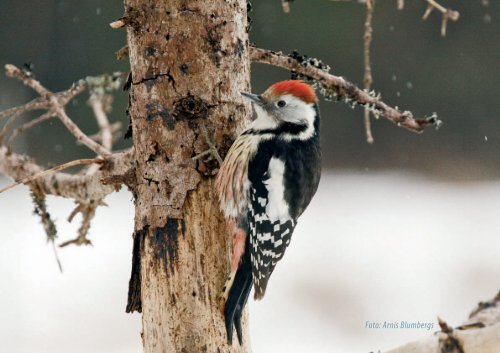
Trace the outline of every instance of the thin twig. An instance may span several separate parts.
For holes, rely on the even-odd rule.
[[[20,106],[17,106],[0,112],[0,119],[3,118],[18,114],[24,114],[30,111],[37,110],[50,110],[51,106],[49,102],[45,99],[41,97],[38,97],[27,103]],[[83,92],[86,88],[86,86],[82,80],[77,83],[72,85],[68,90],[56,93],[55,94],[58,98],[61,105],[65,105],[72,99],[77,95]]]
[[[440,5],[437,1],[433,0],[426,0],[428,4],[439,11],[443,14],[445,14],[450,10],[445,8],[444,6]]]
[[[0,119],[13,115],[20,111],[23,113],[34,110],[38,110],[47,109],[47,103],[39,97],[21,106],[10,108],[0,112]]]
[[[435,9],[442,13],[442,17],[441,34],[442,36],[446,36],[446,32],[448,20],[457,21],[461,14],[457,11],[446,8],[434,0],[427,0],[428,6],[422,18],[426,20],[434,9]]]
[[[442,122],[434,115],[430,117],[419,119],[414,119],[413,114],[409,111],[405,111],[401,112],[399,109],[390,107],[377,96],[364,91],[352,83],[339,76],[336,76],[313,66],[308,63],[304,64],[293,58],[284,54],[258,48],[250,47],[250,58],[254,62],[272,65],[296,72],[318,81],[325,87],[334,91],[336,95],[356,104],[365,105],[369,107],[373,114],[381,116],[395,123],[399,126],[414,132],[420,133],[428,125],[440,126]]]
[[[3,140],[12,127],[16,121],[22,114],[24,112],[20,111],[17,111],[13,114],[12,114],[5,124],[0,132],[0,146],[3,142]]]
[[[127,168],[126,160],[130,157],[128,152],[120,154],[121,158],[111,154],[113,142],[113,129],[106,115],[112,100],[112,96],[106,93],[121,86],[120,79],[121,74],[117,73],[95,77],[89,77],[74,84],[68,90],[58,93],[51,92],[35,79],[31,72],[19,69],[11,64],[5,66],[7,76],[19,79],[27,86],[36,91],[40,97],[24,106],[9,109],[5,115],[10,117],[0,133],[0,171],[17,179],[21,180],[0,190],[0,194],[20,184],[29,183],[37,187],[36,210],[42,219],[48,238],[53,243],[56,236],[56,229],[46,209],[45,200],[45,193],[68,197],[68,194],[73,194],[78,206],[70,216],[69,221],[78,213],[82,213],[82,222],[78,232],[78,237],[60,245],[65,246],[71,244],[91,244],[90,240],[86,237],[98,206],[105,205],[103,201],[104,196],[117,188],[123,178],[121,174],[113,175],[111,170],[119,166]],[[55,115],[78,140],[98,154],[97,158],[76,160],[42,171],[40,167],[25,157],[17,156],[10,152],[8,147],[20,133],[49,119]],[[102,145],[83,133],[69,117],[64,108],[72,98],[87,88],[92,92],[89,102],[93,110],[99,129],[99,136],[102,141]],[[1,145],[2,140],[18,117],[32,108],[47,109],[46,113],[14,130],[8,142],[8,146]],[[91,164],[85,176],[72,175],[58,172],[70,167]],[[103,176],[116,181],[109,185],[103,185],[100,180]],[[57,263],[62,272],[62,267],[57,254],[57,250],[53,244],[53,248]],[[98,165],[106,162],[109,159],[108,168],[103,172]],[[80,184],[87,185],[80,188]]]
[[[61,273],[63,272],[63,268],[57,250],[57,246],[56,248],[55,242],[51,242],[54,255],[55,258],[59,269]]]
[[[118,60],[122,60],[129,56],[129,47],[126,45],[120,49],[116,52],[115,51],[116,59]]]
[[[80,129],[69,117],[66,113],[64,109],[58,102],[56,97],[52,96],[50,99],[54,107],[54,111],[60,120],[66,127],[76,138],[79,141],[97,154],[107,158],[111,156],[111,152],[107,149],[90,138],[80,130]]]
[[[5,67],[7,76],[19,79],[26,85],[36,91],[41,97],[47,101],[51,109],[60,120],[66,127],[76,138],[79,141],[97,154],[106,158],[110,157],[111,153],[108,149],[97,143],[84,134],[79,128],[68,116],[65,111],[64,106],[59,100],[58,96],[45,88],[36,80],[31,76],[28,75],[20,69],[13,65],[7,64]],[[75,87],[73,90],[78,91]]]
[[[24,178],[17,182],[0,189],[0,194],[15,187],[21,184],[24,184],[57,172],[68,168],[80,165],[95,164],[93,163],[101,164],[106,161],[101,158],[96,158],[92,159],[80,159],[71,161],[57,166],[40,172],[31,176]]]
[[[106,114],[106,110],[104,106],[104,100],[109,99],[109,95],[105,95],[93,93],[89,99],[89,103],[94,113],[97,122],[101,132],[102,146],[110,151],[112,149],[113,139],[111,128],[109,121]]]
[[[7,122],[3,127],[0,133],[0,145],[19,116],[30,111],[44,109],[48,111],[32,121],[26,123],[14,130],[7,143],[7,146],[12,146],[13,141],[18,137],[18,135],[31,128],[57,115],[52,112],[52,107],[51,103],[42,97],[38,97],[30,102],[23,105],[11,108],[4,111],[0,112],[0,118],[11,116]],[[61,106],[65,106],[72,99],[77,95],[81,93],[85,90],[86,86],[83,82],[79,82],[72,85],[68,90],[56,93],[55,94]]]
[[[112,135],[112,143],[114,144],[121,137],[120,132],[120,131],[122,127],[122,123],[120,122],[115,122],[111,124],[110,123],[110,127]],[[88,136],[90,137],[90,138],[97,142],[102,143],[102,132],[100,131],[96,133]]]
[[[67,219],[67,222],[71,223],[76,215],[81,212],[82,212],[84,205],[84,203],[82,202],[77,202],[77,206],[74,208],[70,214]]]
[[[65,242],[59,245],[59,247],[65,247],[72,244],[79,245],[92,245],[91,241],[87,237],[89,229],[90,229],[91,221],[95,215],[97,207],[102,206],[106,206],[102,199],[97,200],[91,200],[87,202],[77,202],[77,207],[73,210],[68,218],[68,222],[72,222],[73,219],[79,212],[82,216],[82,223],[78,231],[78,236],[74,239]]]
[[[6,75],[9,77],[20,79],[25,85],[31,88],[36,92],[43,98],[48,98],[52,93],[42,86],[39,81],[35,80],[32,76],[27,75],[24,71],[11,64],[5,64]]]
[[[48,120],[53,117],[58,117],[52,110],[52,103],[39,97],[21,106],[11,108],[4,111],[0,112],[0,118],[10,115],[12,120],[23,114],[33,110],[47,109],[47,112],[35,119],[24,124],[13,131],[6,145],[10,148],[15,140],[20,134],[33,127]],[[74,97],[88,89],[86,81],[80,80],[74,84],[68,89],[64,91],[56,93],[58,101],[61,106],[67,105]],[[113,96],[103,93],[97,93],[98,89],[94,87],[92,95],[103,95],[102,104],[104,111],[105,105],[109,104],[107,101]],[[118,138],[114,135],[121,128],[121,123],[118,122],[110,125],[111,133],[113,134],[111,144]],[[15,121],[11,121],[11,123],[7,122],[0,133],[0,144],[3,136],[7,134],[14,122]],[[102,75],[97,77],[87,78],[87,80],[93,79],[93,85],[99,84],[106,78],[111,75]],[[101,131],[97,134],[88,137],[97,142],[102,141],[102,135]],[[103,122],[100,116],[95,118],[100,121]],[[109,145],[105,144],[103,147],[110,149]],[[102,84],[108,87],[107,81]],[[111,80],[118,74],[114,74]],[[79,140],[77,143],[81,143]]]
[[[288,13],[290,12],[290,8],[289,1],[287,0],[281,0],[282,8],[284,13]]]
[[[48,111],[37,118],[36,118],[18,127],[13,131],[6,144],[9,148],[11,148],[14,141],[20,134],[27,130],[48,120],[54,117],[55,116],[53,112],[52,111]]]
[[[371,88],[373,81],[371,66],[370,53],[370,48],[372,40],[372,34],[373,30],[372,23],[373,13],[375,4],[375,0],[366,0],[366,18],[365,22],[364,43],[364,78],[363,82],[365,91],[369,92]],[[364,113],[364,121],[367,143],[372,144],[374,140],[371,128],[370,115],[370,110],[365,106]]]
[[[107,99],[111,99],[111,96],[106,94],[96,93],[92,93],[88,101],[94,113],[100,132],[102,146],[111,152],[113,141],[113,137],[110,124],[108,118],[106,114],[105,101]],[[97,171],[99,167],[94,164],[87,170],[87,174],[93,174]]]
[[[73,98],[83,92],[87,89],[87,85],[86,81],[82,80],[80,80],[77,82],[72,84],[72,86],[68,89],[67,90],[56,93],[56,95],[61,105],[64,106],[68,104]]]

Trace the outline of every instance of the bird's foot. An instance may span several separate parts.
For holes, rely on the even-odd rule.
[[[200,153],[193,157],[192,158],[193,160],[197,160],[206,156],[210,155],[218,161],[219,165],[222,165],[223,161],[220,155],[219,154],[215,144],[215,132],[213,137],[210,137],[207,130],[205,126],[201,125],[200,124],[200,129],[204,135],[205,137],[206,142],[209,147],[210,148]]]

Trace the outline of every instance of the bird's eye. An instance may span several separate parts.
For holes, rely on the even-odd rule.
[[[280,107],[284,107],[286,104],[287,103],[283,100],[281,100],[277,102],[277,106]]]

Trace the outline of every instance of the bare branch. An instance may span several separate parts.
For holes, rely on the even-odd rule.
[[[110,128],[112,135],[112,142],[113,144],[121,137],[120,132],[122,127],[122,123],[120,122],[115,122],[111,124],[110,123]],[[98,142],[102,143],[102,132],[100,131],[97,133],[89,136],[89,137],[97,142]]]
[[[51,111],[47,111],[47,112],[43,114],[37,118],[26,123],[15,129],[12,133],[6,144],[9,148],[11,148],[14,141],[20,134],[27,130],[48,120],[54,117],[55,116],[53,112]],[[0,138],[0,142],[1,144],[1,140]]]
[[[54,106],[54,111],[58,117],[61,121],[66,127],[76,138],[79,141],[97,154],[103,156],[104,158],[108,158],[112,155],[110,151],[94,141],[81,131],[79,127],[72,121],[66,113],[64,109],[58,102],[56,97],[52,96],[50,99]]]
[[[429,5],[430,6],[434,8],[440,12],[445,15],[449,15],[451,19],[455,21],[458,20],[460,15],[459,15],[458,11],[447,9],[443,6],[438,3],[437,1],[433,0],[426,0]]]
[[[128,57],[129,53],[129,47],[126,45],[120,49],[115,53],[117,60],[122,60],[127,57]]]
[[[0,190],[0,193],[20,183],[32,182],[36,180],[35,184],[40,195],[50,194],[72,198],[82,207],[76,209],[70,216],[70,221],[78,211],[82,216],[82,223],[79,229],[77,238],[61,244],[62,247],[71,244],[81,245],[90,243],[86,236],[90,227],[90,223],[95,214],[97,207],[104,204],[103,200],[106,195],[117,190],[122,183],[127,182],[131,186],[129,175],[131,175],[133,150],[129,150],[123,153],[114,154],[107,160],[100,159],[78,160],[67,163],[48,170],[42,171],[40,167],[33,162],[22,156],[14,154],[8,154],[6,146],[0,146],[0,172],[21,181],[17,183]],[[91,175],[73,175],[62,173],[57,171],[77,165],[92,163],[96,162],[102,165],[100,169],[96,169]],[[48,218],[41,215],[45,230],[50,223],[45,222]],[[57,254],[54,246],[55,255],[57,260]]]
[[[426,20],[433,10],[435,9],[442,13],[442,17],[441,34],[442,36],[446,36],[446,31],[448,20],[458,21],[460,14],[458,11],[446,8],[440,4],[435,0],[425,0],[428,4],[427,8],[423,16],[423,20]],[[397,10],[403,10],[405,4],[404,0],[397,0]],[[358,0],[357,2],[366,4],[372,0]],[[488,0],[482,0],[483,5],[487,6],[489,2]],[[333,1],[351,1],[349,0],[330,0]]]
[[[36,92],[43,98],[47,99],[52,93],[49,91],[30,75],[27,74],[22,70],[11,64],[7,64],[5,67],[6,72],[6,76],[13,78],[16,78],[20,80],[27,86],[31,88]]]
[[[133,167],[132,163],[133,157],[133,150],[131,149],[121,153],[114,153],[106,162],[98,172],[93,175],[74,175],[60,172],[44,177],[38,178],[37,182],[44,193],[69,198],[83,202],[90,200],[96,200],[103,199],[106,195],[115,191],[122,182],[129,179],[124,177]],[[8,176],[16,180],[20,180],[31,177],[43,171],[43,169],[33,161],[22,155],[12,153],[8,153],[8,149],[4,146],[0,146],[0,174]],[[105,185],[101,182],[101,179],[112,180]]]
[[[112,100],[112,96],[108,94],[97,93],[95,92],[91,94],[88,102],[92,109],[97,122],[100,129],[100,134],[102,145],[105,148],[110,151],[112,150],[113,136],[108,118],[105,112],[108,110]],[[95,173],[98,169],[98,165],[92,165],[87,172],[87,174],[91,174]]]
[[[0,193],[7,191],[21,184],[25,184],[34,181],[38,179],[55,173],[62,170],[76,166],[80,165],[93,164],[103,164],[104,160],[100,158],[96,158],[94,159],[80,159],[71,161],[43,171],[22,179],[19,181],[9,185],[1,189],[0,188]]]
[[[445,8],[436,1],[434,0],[427,0],[428,6],[422,18],[426,20],[434,9],[435,9],[442,13],[442,17],[441,34],[442,36],[446,36],[446,31],[448,19],[449,20],[457,21],[461,14],[457,11]]]
[[[93,200],[84,203],[82,202],[77,202],[77,206],[72,212],[68,218],[68,222],[72,222],[73,219],[79,212],[82,216],[82,223],[78,231],[78,236],[74,239],[64,242],[58,246],[65,247],[72,244],[77,246],[84,245],[92,245],[91,241],[87,238],[88,232],[90,228],[91,221],[95,215],[96,210],[98,206],[102,206],[106,204],[101,200]]]
[[[11,116],[7,122],[3,127],[0,133],[0,145],[8,133],[18,117],[30,111],[47,109],[47,112],[32,121],[26,123],[14,130],[7,143],[10,147],[14,141],[21,133],[57,115],[52,110],[52,106],[50,102],[42,97],[39,97],[26,104],[8,109],[0,112],[0,118]],[[65,106],[72,99],[77,95],[81,93],[86,89],[86,85],[84,81],[79,81],[79,82],[71,86],[68,90],[56,93],[55,94],[61,106]]]
[[[29,111],[47,109],[47,103],[43,100],[41,98],[37,98],[21,106],[11,108],[0,112],[0,119],[16,114],[19,111],[21,111],[21,114]]]
[[[478,303],[476,308],[473,309],[469,316],[469,319],[464,324],[468,326],[480,323],[484,326],[494,325],[492,324],[500,323],[500,290],[493,299],[486,301],[482,301]]]
[[[80,80],[75,83],[68,89],[67,90],[56,93],[57,96],[60,103],[60,105],[64,106],[68,104],[73,98],[83,92],[87,89],[87,85],[86,81],[82,80]]]
[[[19,79],[26,85],[34,90],[39,94],[40,94],[42,99],[46,100],[50,108],[71,133],[75,136],[77,140],[81,142],[86,146],[97,154],[107,158],[111,155],[110,151],[94,141],[84,134],[74,122],[69,118],[64,109],[64,105],[59,99],[57,95],[51,92],[44,87],[36,80],[32,76],[28,75],[23,71],[13,65],[9,64],[5,66],[7,76]],[[72,92],[79,92],[80,88],[74,88],[69,90]],[[85,85],[85,82],[80,82],[75,86]],[[69,97],[73,93],[68,93]]]
[[[419,133],[428,125],[441,126],[441,121],[434,115],[429,117],[418,119],[414,119],[412,113],[408,111],[401,112],[399,109],[390,107],[385,103],[379,97],[362,90],[352,83],[339,76],[336,76],[314,66],[307,62],[299,62],[298,60],[284,54],[258,48],[250,47],[250,57],[253,62],[267,64],[283,68],[303,75],[317,81],[321,84],[321,89],[325,94],[343,99],[354,105],[359,104],[368,107],[375,116],[382,116],[396,124],[411,131]]]
[[[290,11],[289,0],[281,0],[281,2],[284,14],[285,13],[289,13]]]
[[[2,129],[0,132],[0,144],[4,143],[3,142],[3,140],[14,124],[17,119],[18,118],[22,115],[22,111],[19,110],[10,116],[10,117],[2,128]]]
[[[364,43],[364,78],[363,82],[365,91],[369,92],[371,90],[371,86],[373,82],[370,57],[370,48],[372,40],[372,31],[373,33],[372,23],[373,13],[375,4],[375,0],[366,0],[366,18],[365,22]],[[367,142],[371,145],[374,141],[371,129],[370,114],[370,110],[365,106],[364,113],[364,122]]]
[[[94,93],[89,97],[89,103],[94,113],[97,122],[101,132],[102,146],[111,151],[113,142],[112,139],[113,138],[110,124],[106,114],[106,111],[110,109],[104,106],[111,104],[104,101],[112,99],[109,95],[98,94]]]
[[[52,93],[36,80],[29,68],[21,70],[12,65],[6,65],[6,75],[20,80],[38,93],[40,97],[22,106],[9,109],[5,112],[0,113],[0,117],[10,116],[0,133],[0,173],[13,177],[17,182],[0,190],[0,194],[20,184],[30,183],[36,212],[40,216],[48,238],[52,243],[57,262],[61,268],[54,242],[56,235],[56,227],[46,209],[45,194],[52,194],[65,197],[74,198],[78,206],[70,216],[70,220],[78,213],[82,213],[82,223],[78,232],[78,237],[62,244],[63,247],[72,244],[90,244],[87,234],[98,206],[104,205],[103,198],[124,182],[133,185],[130,179],[132,150],[119,154],[112,155],[110,151],[113,144],[113,134],[122,125],[119,123],[111,125],[106,115],[110,108],[113,97],[107,93],[121,87],[121,73],[91,77],[79,81],[67,90],[59,93]],[[23,132],[53,117],[58,117],[70,132],[77,138],[77,142],[84,144],[98,154],[98,158],[76,160],[45,170],[27,158],[10,152],[10,147],[15,139]],[[102,146],[83,133],[65,112],[64,108],[76,95],[88,88],[90,92],[89,103],[93,110],[99,129],[97,136],[102,142]],[[2,140],[8,133],[18,117],[27,112],[36,109],[48,110],[37,118],[22,125],[14,130],[6,146],[1,145]],[[65,169],[76,166],[89,164],[92,166],[86,170],[86,174],[72,175],[59,172]]]

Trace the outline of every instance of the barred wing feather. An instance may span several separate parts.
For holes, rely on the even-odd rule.
[[[277,263],[284,255],[286,248],[289,244],[295,225],[295,220],[290,217],[283,217],[276,219],[271,219],[266,210],[269,209],[269,202],[273,202],[268,197],[267,189],[261,188],[258,189],[251,187],[250,192],[251,206],[248,211],[248,221],[250,233],[250,244],[251,260],[255,291],[255,299],[260,299],[264,296],[268,281]]]

